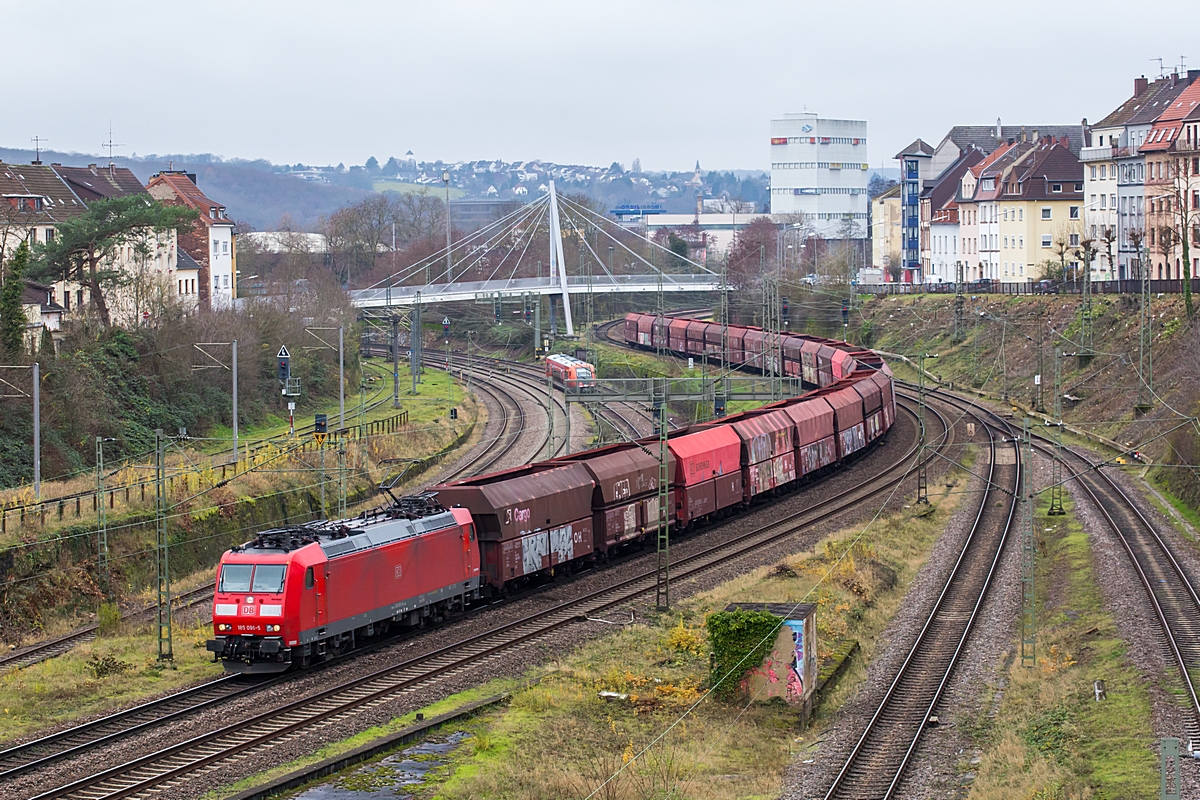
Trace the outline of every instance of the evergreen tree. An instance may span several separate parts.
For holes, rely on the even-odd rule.
[[[195,210],[161,203],[141,194],[94,201],[83,214],[60,221],[54,239],[38,247],[37,259],[30,270],[34,279],[73,279],[88,289],[89,296],[104,326],[109,326],[111,322],[106,296],[109,290],[127,283],[130,276],[118,264],[121,247],[139,244],[146,236],[191,226],[199,216]]]
[[[0,345],[9,357],[14,357],[24,352],[24,335],[27,322],[21,300],[24,289],[24,275],[29,259],[29,249],[26,242],[22,242],[8,263],[5,272],[4,286],[0,288]]]

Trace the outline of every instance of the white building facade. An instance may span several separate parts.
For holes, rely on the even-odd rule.
[[[869,177],[866,121],[823,119],[813,113],[789,113],[770,122],[771,210],[772,215],[804,214],[815,233],[827,238],[866,238],[869,200],[867,185]]]

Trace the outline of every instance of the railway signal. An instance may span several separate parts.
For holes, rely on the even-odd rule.
[[[444,317],[442,322],[444,339],[448,342],[449,335],[450,331],[450,321],[448,317]]]
[[[790,311],[788,298],[784,297],[782,300],[782,319],[784,327],[786,328],[790,327]]]

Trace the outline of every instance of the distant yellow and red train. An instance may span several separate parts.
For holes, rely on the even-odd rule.
[[[419,626],[557,570],[574,569],[606,557],[615,549],[651,538],[659,527],[659,464],[656,439],[608,446],[434,487],[428,494],[403,498],[350,519],[309,523],[268,530],[224,555],[217,571],[210,650],[232,672],[275,672],[333,657],[395,626]],[[631,313],[624,324],[628,344],[728,360],[729,365],[759,371],[781,359],[784,373],[798,378],[808,393],[714,421],[668,433],[668,524],[673,533],[735,514],[760,500],[837,469],[879,440],[896,421],[892,373],[877,354],[843,342],[785,334],[777,351],[769,345],[770,335],[753,327],[728,326],[725,347],[720,324]],[[558,382],[596,381],[582,361],[565,365]]]

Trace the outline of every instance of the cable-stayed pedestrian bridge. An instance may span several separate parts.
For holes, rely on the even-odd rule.
[[[721,290],[723,275],[688,257],[679,237],[665,244],[629,230],[588,206],[586,199],[559,196],[552,180],[544,195],[456,241],[447,233],[447,246],[364,289],[350,290],[351,302],[369,316],[385,309],[453,302],[499,302],[511,298],[551,296],[560,296],[567,335],[573,334],[570,296],[625,293],[715,292]],[[543,261],[549,265],[543,276]]]
[[[459,282],[444,284],[386,286],[349,292],[353,305],[362,308],[377,308],[441,302],[490,301],[496,298],[518,298],[528,295],[562,295],[563,287],[559,277],[545,277]],[[566,278],[567,294],[657,293],[660,289],[658,274],[645,275],[604,275],[588,277],[570,276]],[[660,288],[664,293],[720,291],[720,276],[713,274],[689,275],[664,273]]]

